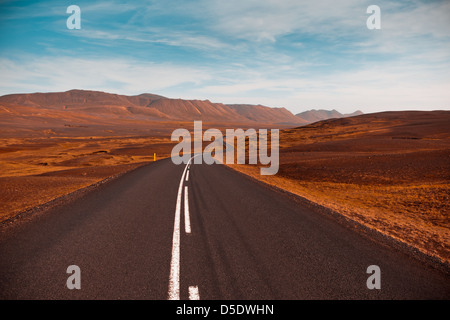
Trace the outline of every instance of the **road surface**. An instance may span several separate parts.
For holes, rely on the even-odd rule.
[[[148,299],[155,300],[178,299],[234,299],[296,299],[450,299],[450,279],[448,275],[425,265],[397,250],[382,245],[353,231],[346,226],[308,208],[286,196],[221,165],[174,165],[169,158],[141,167],[91,191],[80,198],[13,224],[2,228],[0,236],[0,299]],[[368,289],[366,282],[370,274],[365,272],[370,265],[380,266],[381,289]],[[66,284],[69,276],[66,269],[73,264],[79,267],[81,289],[69,290]]]

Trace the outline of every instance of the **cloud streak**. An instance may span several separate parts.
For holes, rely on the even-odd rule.
[[[59,58],[45,58],[26,57],[19,62],[8,59],[0,59],[0,71],[2,75],[0,82],[1,94],[16,92],[53,91],[62,91],[76,88],[109,91],[115,91],[130,94],[139,94],[152,90],[156,92],[162,92],[173,87],[183,85],[198,85],[203,82],[211,80],[210,75],[201,69],[167,63],[163,64],[145,63],[141,61],[131,61],[127,59],[96,59],[63,57]]]

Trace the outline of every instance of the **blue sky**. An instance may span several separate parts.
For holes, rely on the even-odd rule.
[[[0,1],[0,94],[63,91],[73,89],[89,89],[130,95],[148,92],[175,98],[194,99],[208,99],[214,102],[263,104],[273,107],[285,107],[294,113],[314,108],[336,109],[341,112],[352,112],[357,109],[367,112],[390,110],[419,110],[450,109],[450,1],[405,1],[353,0],[331,1],[270,0],[112,1]],[[366,26],[367,6],[377,4],[381,10],[381,30],[369,30]],[[68,30],[66,8],[77,4],[81,10],[81,30]]]

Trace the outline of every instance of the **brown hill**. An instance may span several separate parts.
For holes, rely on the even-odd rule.
[[[319,121],[305,126],[294,129],[297,133],[302,135],[307,132],[314,132],[314,137],[332,140],[338,140],[342,137],[355,139],[357,138],[366,139],[369,137],[374,139],[385,138],[393,140],[399,139],[408,140],[435,139],[450,138],[450,111],[391,111],[365,114],[351,117]]]
[[[148,108],[155,109],[167,115],[170,115],[170,118],[176,120],[198,120],[211,121],[242,122],[249,122],[249,119],[239,114],[232,109],[223,104],[217,103],[213,103],[208,100],[203,101],[199,100],[166,99],[160,99],[149,103]]]
[[[82,118],[101,117],[100,122],[106,119],[133,120],[161,120],[186,121],[201,120],[215,122],[251,123],[255,122],[275,124],[289,124],[298,125],[306,122],[283,108],[271,108],[262,106],[240,105],[230,106],[219,103],[213,103],[208,100],[195,100],[171,99],[157,95],[149,94],[143,94],[135,96],[128,96],[95,91],[79,90],[71,90],[64,92],[21,94],[7,95],[0,97],[1,113],[8,114],[10,121],[15,116],[23,119],[34,120],[30,118],[41,117]]]
[[[292,114],[291,112],[284,108],[272,108],[260,105],[238,104],[233,104],[228,106],[243,116],[250,120],[258,122],[268,122],[277,123],[294,124],[296,123],[301,124],[305,124],[309,122],[303,119]]]
[[[129,105],[140,106],[145,106],[152,102],[151,101],[160,99],[165,97],[148,94],[143,94],[136,96],[126,96],[96,91],[80,90],[71,90],[64,92],[38,93],[24,94],[13,94],[0,97],[0,102],[28,106],[37,106],[55,109],[77,107],[102,106],[125,106]]]
[[[326,110],[322,109],[316,110],[317,109],[313,109],[311,110],[305,111],[301,113],[296,114],[296,116],[307,121],[309,123],[317,122],[318,121],[330,119],[334,118],[338,118],[349,117],[364,114],[359,110],[349,114],[343,114],[334,109],[332,110]]]

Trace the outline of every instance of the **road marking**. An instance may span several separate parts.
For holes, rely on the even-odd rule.
[[[200,298],[198,286],[189,286],[189,300],[200,300]]]
[[[168,299],[171,300],[180,300],[180,220],[181,204],[183,187],[183,183],[187,169],[191,162],[197,155],[192,157],[191,157],[184,169],[179,185],[176,205],[173,236],[172,251],[169,280]]]
[[[191,229],[189,212],[189,208],[188,193],[188,186],[185,186],[184,191],[184,208],[185,226],[185,230],[186,234],[190,234],[191,233]]]
[[[187,182],[189,178],[189,169],[188,168],[186,175],[186,177],[185,181]]]

